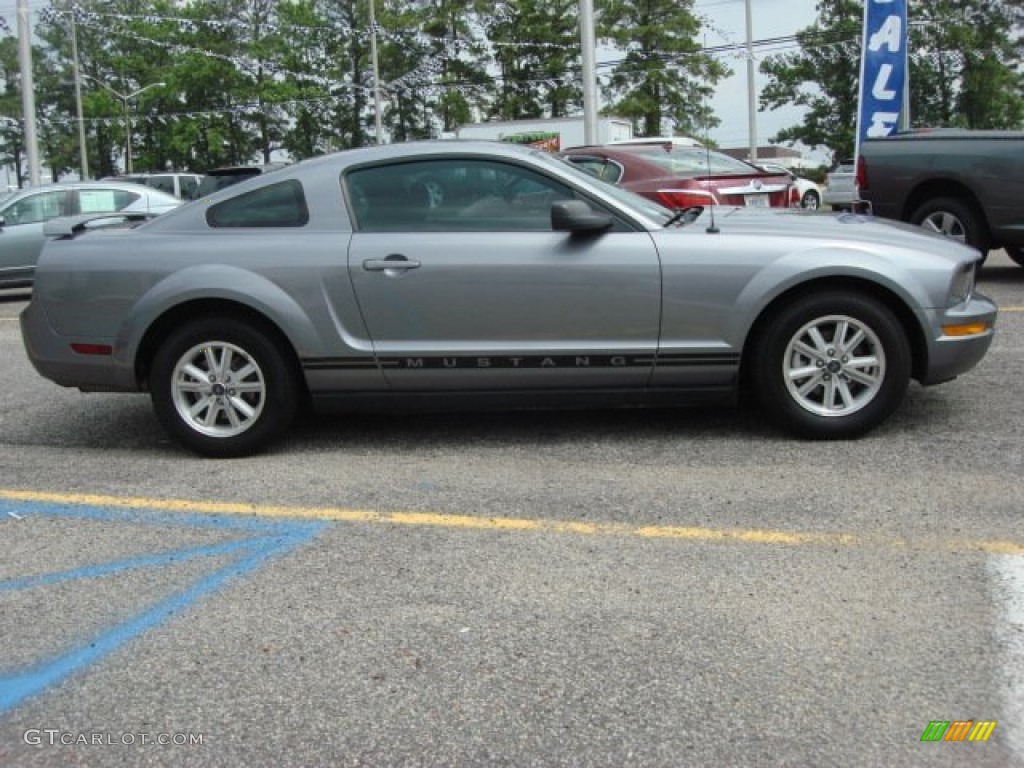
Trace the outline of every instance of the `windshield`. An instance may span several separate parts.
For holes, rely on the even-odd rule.
[[[631,150],[631,154],[638,154],[676,175],[755,175],[761,173],[758,169],[742,161],[718,152],[699,148],[674,146],[668,149],[663,145],[658,146],[645,146],[635,150]]]
[[[598,178],[593,175],[582,170],[564,158],[546,152],[538,151],[535,156],[562,173],[566,173],[584,182],[589,186],[593,186],[596,182],[600,187],[602,193],[614,199],[622,205],[643,216],[663,224],[671,217],[672,211],[648,199]]]

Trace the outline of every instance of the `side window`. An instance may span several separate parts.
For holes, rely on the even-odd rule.
[[[50,191],[24,198],[10,205],[2,214],[7,225],[27,224],[46,221],[53,218],[69,214],[67,202],[69,194],[65,191]]]
[[[572,156],[568,156],[567,159],[580,169],[598,178],[611,183],[616,183],[621,176],[622,172],[621,168],[616,164],[603,158],[594,157]]]
[[[149,177],[146,182],[149,186],[175,196],[174,177],[169,175],[160,175],[158,176]]]
[[[308,223],[309,214],[302,186],[297,180],[287,180],[245,193],[211,206],[206,213],[207,222],[211,227],[220,228],[263,227],[300,227]]]
[[[194,200],[198,195],[198,188],[199,184],[197,178],[193,176],[180,176],[181,199],[186,200]]]
[[[80,214],[98,213],[120,211],[141,197],[139,193],[110,189],[79,189],[78,194],[78,205]]]
[[[573,191],[559,181],[530,169],[510,163],[470,159],[444,159],[372,167],[356,170],[346,176],[346,185],[358,230],[368,232],[463,231],[549,231],[551,203],[575,198]]]

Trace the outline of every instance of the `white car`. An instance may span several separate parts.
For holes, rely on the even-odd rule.
[[[607,142],[607,146],[618,145],[635,145],[658,144],[670,144],[674,146],[703,147],[702,143],[690,137],[673,136],[671,137],[644,137],[616,140]]]
[[[757,163],[758,167],[768,172],[786,174],[797,189],[800,196],[800,207],[816,211],[822,204],[822,190],[815,182],[799,176],[791,170],[780,164],[774,163]]]
[[[856,182],[855,166],[852,161],[839,164],[826,174],[825,181],[826,181],[822,203],[831,206],[834,211],[845,210],[852,210],[859,197]]]

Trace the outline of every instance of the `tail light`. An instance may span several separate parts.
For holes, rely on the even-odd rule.
[[[656,194],[659,201],[671,210],[682,209],[697,206],[704,206],[717,204],[717,200],[712,193],[700,190],[689,190],[669,189],[667,190],[658,190]]]
[[[855,178],[855,183],[858,190],[863,191],[868,189],[868,178],[866,162],[863,155],[859,155],[857,160]]]

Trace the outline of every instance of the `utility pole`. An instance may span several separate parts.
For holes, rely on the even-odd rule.
[[[596,77],[596,42],[593,0],[579,0],[579,8],[581,43],[581,55],[583,86],[584,128],[584,140],[587,145],[597,144],[597,100]]]
[[[19,65],[21,77],[22,103],[25,143],[30,186],[38,186],[41,182],[41,175],[35,109],[35,95],[30,38],[31,33],[28,4],[27,0],[17,0]]]
[[[69,9],[73,72],[79,140],[80,168],[80,178],[85,181],[89,176],[86,140],[81,93],[81,80],[77,44],[76,22],[74,16],[74,11]]]
[[[378,145],[383,144],[383,138],[379,76],[379,69],[377,47],[377,38],[375,18],[374,0],[369,0],[369,20],[371,37],[370,39],[373,81],[373,87],[375,110],[375,129],[376,141]]]
[[[756,95],[755,74],[753,51],[753,32],[751,0],[745,0],[746,26],[746,56],[747,60],[749,141],[749,157],[751,163],[756,162],[758,158],[757,151]]]

